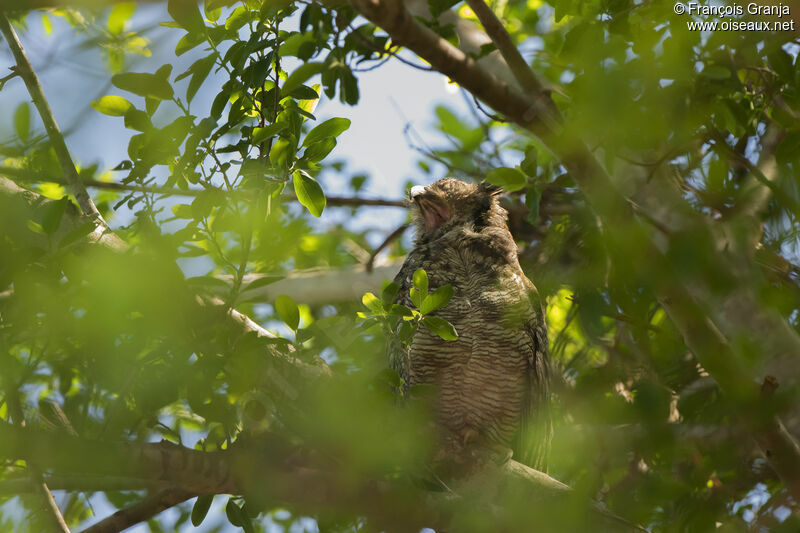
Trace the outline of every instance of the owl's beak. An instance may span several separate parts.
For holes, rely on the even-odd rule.
[[[417,185],[411,188],[409,192],[410,199],[418,206],[422,215],[425,225],[427,231],[431,231],[443,223],[450,218],[450,211],[438,201],[426,194],[428,192],[426,187]]]
[[[426,187],[420,185],[416,185],[412,187],[411,188],[409,192],[409,196],[412,201],[416,199],[419,196],[425,193],[426,191]]]

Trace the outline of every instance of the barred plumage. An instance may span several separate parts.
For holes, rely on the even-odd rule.
[[[401,285],[397,303],[410,306],[409,293],[414,272],[422,267],[428,273],[430,290],[449,283],[455,290],[449,305],[433,313],[454,325],[459,335],[457,341],[445,341],[423,327],[418,329],[409,348],[390,348],[390,364],[405,381],[405,387],[421,384],[435,385],[436,392],[436,420],[442,436],[443,450],[456,455],[472,449],[514,449],[514,459],[544,470],[551,431],[549,412],[549,358],[543,310],[534,286],[521,270],[517,256],[517,247],[506,225],[507,214],[496,201],[500,188],[485,184],[477,185],[446,177],[425,188],[416,187],[411,190],[411,208],[417,219],[418,233],[416,243],[394,281]]]

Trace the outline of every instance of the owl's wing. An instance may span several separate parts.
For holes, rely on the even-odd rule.
[[[535,291],[531,298],[532,313],[524,325],[525,331],[530,340],[524,344],[528,363],[527,370],[527,384],[520,426],[513,445],[515,459],[538,470],[546,472],[552,432],[552,421],[550,409],[550,366],[548,341],[544,310]]]

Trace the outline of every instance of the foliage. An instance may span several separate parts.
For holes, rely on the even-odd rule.
[[[347,224],[321,226],[332,208],[325,174],[346,172],[330,158],[351,123],[345,116],[321,121],[313,114],[321,97],[359,106],[359,73],[396,56],[411,62],[387,33],[350,6],[265,0],[168,1],[169,19],[149,33],[132,25],[138,5],[127,1],[102,9],[63,8],[17,14],[23,45],[26,26],[60,17],[102,55],[113,91],[83,104],[123,122],[130,131],[126,158],[108,173],[91,165],[79,168],[81,178],[122,184],[92,195],[104,219],[131,212],[130,221],[112,228],[131,248],[118,252],[90,242],[95,225],[79,216],[51,137],[42,129],[30,102],[15,102],[3,125],[0,173],[52,199],[33,203],[21,195],[0,193],[0,415],[6,423],[66,432],[94,441],[144,443],[163,439],[203,451],[230,451],[270,434],[263,457],[284,457],[286,465],[324,465],[343,494],[363,479],[392,485],[397,506],[419,488],[442,490],[423,467],[432,454],[424,394],[403,410],[394,405],[397,376],[384,370],[386,339],[407,343],[420,324],[448,341],[458,333],[435,314],[453,295],[448,285],[429,292],[426,272],[417,270],[409,297],[415,308],[395,304],[396,283],[356,300],[309,303],[282,293],[259,305],[246,295],[304,268],[354,267],[350,244],[369,250],[367,231]],[[798,527],[796,495],[784,475],[752,440],[778,414],[797,438],[800,289],[800,180],[800,74],[797,43],[789,32],[692,32],[670,3],[625,1],[509,0],[492,6],[559,110],[564,139],[582,139],[636,217],[608,216],[598,193],[565,160],[579,148],[553,144],[475,99],[471,117],[443,104],[436,107],[431,146],[416,143],[422,184],[447,174],[501,185],[523,267],[546,299],[554,374],[556,429],[550,474],[575,489],[567,507],[538,505],[543,528],[586,530],[592,520],[579,510],[589,498],[654,531],[792,531]],[[247,531],[306,526],[312,517],[320,531],[367,531],[384,516],[344,505],[321,505],[310,487],[296,501],[281,500],[272,486],[224,498],[204,494],[148,522],[154,531],[228,522]],[[3,494],[0,529],[42,531],[47,517],[35,493]],[[181,34],[172,56],[151,73],[130,69],[132,57],[152,54],[147,40],[161,34]],[[68,525],[88,524],[97,496],[57,493]],[[690,339],[705,323],[722,336],[730,358],[716,366],[713,347]],[[485,507],[459,508],[468,530],[500,530]],[[35,461],[3,456],[2,483],[28,479]],[[302,369],[330,367],[336,380],[284,379],[287,360]],[[126,508],[146,495],[138,488],[104,490],[112,508]],[[425,17],[414,18],[450,43],[463,44],[455,26]],[[475,13],[463,2],[430,1],[432,14],[451,10],[476,23]],[[275,336],[235,328],[227,310],[245,313]],[[524,522],[530,502],[510,502],[508,530]],[[501,61],[494,45],[469,51],[477,65]],[[697,307],[677,306],[675,287],[689,291]],[[777,391],[758,392],[767,375],[779,382]],[[293,478],[268,470],[288,492]],[[360,192],[365,177],[352,176],[353,194]],[[402,240],[390,247],[393,258],[404,255]],[[193,59],[186,71],[175,72],[182,56]],[[93,465],[93,449],[75,459]],[[240,469],[260,473],[256,461]],[[0,79],[0,89],[22,81]],[[202,90],[214,95],[203,108]]]

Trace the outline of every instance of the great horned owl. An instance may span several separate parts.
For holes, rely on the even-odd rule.
[[[434,313],[454,325],[459,335],[456,341],[446,341],[421,326],[416,332],[409,346],[395,346],[389,349],[390,364],[405,381],[404,388],[420,384],[433,385],[435,392],[435,416],[443,450],[460,457],[474,456],[473,450],[514,451],[514,458],[540,470],[544,470],[551,431],[549,412],[549,354],[544,313],[534,285],[524,274],[519,265],[517,247],[506,224],[507,213],[498,203],[500,188],[485,183],[475,184],[446,177],[426,187],[416,186],[410,190],[410,201],[417,228],[416,242],[395,279],[400,286],[396,303],[411,306],[409,295],[414,272],[422,267],[427,273],[431,290],[446,284],[452,284],[455,293],[448,305]]]

